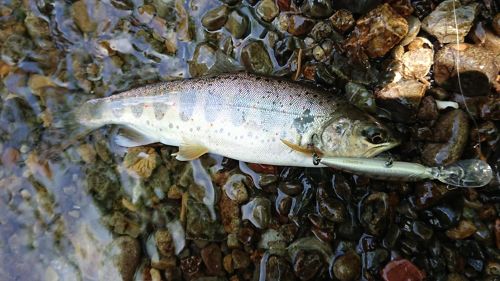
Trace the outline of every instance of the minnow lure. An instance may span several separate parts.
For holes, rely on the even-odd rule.
[[[394,181],[401,181],[412,182],[430,179],[434,179],[447,184],[458,187],[479,187],[487,185],[493,179],[493,173],[491,168],[485,161],[474,159],[462,160],[446,166],[433,167],[429,167],[416,163],[398,161],[376,158],[329,157],[321,158],[315,158],[316,162],[332,168],[346,172],[354,173],[376,179]]]

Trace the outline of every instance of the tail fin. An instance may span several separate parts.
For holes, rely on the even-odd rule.
[[[46,121],[47,119],[46,126],[42,133],[41,142],[37,149],[37,153],[41,159],[52,160],[56,159],[69,147],[77,143],[94,129],[81,122],[81,115],[84,110],[88,109],[88,104],[81,98],[75,99],[68,100],[65,104],[48,104],[44,113]]]

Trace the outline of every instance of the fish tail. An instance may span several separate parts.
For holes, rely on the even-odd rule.
[[[83,103],[76,103],[78,107],[57,107],[47,108],[47,111],[50,116],[51,121],[42,133],[42,140],[37,152],[42,159],[52,160],[56,159],[66,151],[70,147],[76,144],[91,132],[97,128],[97,124],[93,124],[89,122],[85,122],[86,118],[90,117],[92,106],[98,106],[89,101],[88,101]]]

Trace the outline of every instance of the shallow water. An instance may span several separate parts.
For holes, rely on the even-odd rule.
[[[225,53],[236,60],[235,69],[242,64],[239,60],[242,46],[253,40],[263,40],[266,50],[273,52],[268,42],[273,40],[275,26],[257,20],[253,10],[246,4],[237,9],[250,18],[250,33],[243,39],[234,39],[227,30],[211,33],[204,31],[200,21],[205,12],[219,5],[217,0],[196,0],[184,2],[153,0],[149,5],[156,7],[156,15],[144,13],[144,1],[81,1],[73,3],[66,1],[15,1],[3,0],[0,4],[0,39],[1,43],[0,78],[0,150],[1,154],[0,181],[0,280],[117,280],[124,276],[149,280],[149,262],[157,260],[159,255],[151,238],[157,229],[168,229],[174,237],[175,251],[182,258],[198,255],[206,240],[222,241],[227,238],[216,214],[214,203],[220,192],[215,183],[222,168],[232,167],[255,187],[249,196],[258,198],[268,192],[262,185],[262,175],[254,172],[243,163],[236,164],[211,154],[191,163],[179,163],[169,156],[175,149],[163,146],[140,152],[155,156],[156,169],[147,181],[131,174],[124,149],[111,142],[112,128],[103,128],[61,151],[50,161],[44,158],[44,151],[72,137],[50,129],[65,117],[61,113],[78,106],[83,100],[106,96],[154,81],[190,77],[204,72],[188,67],[198,43],[209,42],[224,49],[228,39],[233,43]],[[292,203],[291,217],[300,217],[315,192],[303,171],[290,170],[284,177],[299,179],[305,190]],[[281,66],[271,54],[272,67],[275,74],[291,74],[296,67],[293,59]],[[169,195],[173,185],[184,186],[189,197]],[[365,189],[338,195],[362,199],[368,194]],[[190,251],[179,253],[185,239],[199,241],[190,246]],[[126,242],[139,244],[126,249],[119,240],[120,236],[134,238]],[[136,259],[128,260],[120,259],[120,249],[125,249]],[[355,220],[356,206],[349,203],[349,215]],[[269,222],[255,214],[258,226]],[[205,63],[210,66],[214,57],[205,56]],[[245,206],[245,217],[253,210]],[[492,245],[494,238],[490,237],[486,245]],[[123,272],[128,266],[133,272]],[[305,171],[314,175],[319,171]],[[279,190],[279,199],[285,195]],[[183,228],[180,222],[189,225]],[[270,223],[276,225],[277,218]],[[186,25],[186,12],[189,19]]]

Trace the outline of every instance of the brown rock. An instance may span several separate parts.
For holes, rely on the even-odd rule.
[[[341,9],[342,10],[338,10],[330,17],[330,21],[331,21],[334,28],[338,31],[342,33],[346,32],[347,31],[353,27],[355,23],[355,20],[352,14],[349,10]]]
[[[185,258],[181,260],[181,269],[183,273],[189,276],[191,276],[197,273],[200,269],[200,267],[202,260],[199,256],[191,256]]]
[[[421,158],[424,164],[431,166],[448,165],[460,159],[466,145],[469,134],[469,123],[467,115],[464,111],[457,109],[448,112],[439,118],[433,127],[434,135],[434,141],[426,144],[423,149]]]
[[[222,254],[220,248],[217,244],[212,243],[207,246],[208,247],[203,248],[201,252],[201,256],[206,268],[207,274],[212,275],[220,275],[222,272],[222,264],[221,262],[222,258]]]
[[[495,226],[494,230],[496,239],[496,245],[497,249],[500,249],[500,218],[497,218],[495,222]]]
[[[462,44],[458,47],[454,44],[448,44],[437,52],[435,56],[434,73],[434,77],[437,84],[447,89],[459,92],[461,88],[465,96],[481,96],[490,94],[490,86],[500,88],[499,84],[496,80],[500,67],[500,55],[488,49],[478,46],[467,44]],[[458,83],[457,69],[460,71],[460,86]],[[457,67],[457,60],[460,62]]]
[[[224,227],[224,231],[227,233],[233,233],[237,231],[239,227],[240,221],[240,209],[238,204],[236,201],[232,200],[223,192],[221,194],[221,198],[219,202],[219,206],[221,218],[222,223]]]
[[[230,274],[234,272],[233,261],[232,256],[233,255],[229,254],[224,257],[223,262],[224,270],[225,268],[226,272],[230,273]]]
[[[425,279],[425,273],[420,270],[413,264],[409,261],[405,259],[400,260],[395,260],[388,263],[384,268],[381,273],[382,277],[385,281],[421,281]]]
[[[369,57],[374,58],[383,56],[397,44],[408,32],[408,22],[386,3],[385,4],[379,6],[357,21],[355,28],[351,33],[345,44],[346,48],[358,49],[360,47],[364,50]]]
[[[433,97],[431,96],[425,96],[422,100],[417,114],[417,118],[420,120],[433,120],[437,119],[439,114],[437,106],[435,101]]]
[[[289,15],[288,20],[288,26],[287,31],[291,34],[295,36],[299,36],[307,34],[314,26],[315,22],[312,20],[303,16],[293,14],[295,15]]]
[[[247,268],[250,264],[250,260],[249,255],[245,252],[241,250],[237,249],[234,249],[232,252],[232,257],[233,265],[235,269],[242,269]]]
[[[379,91],[376,94],[377,103],[388,110],[391,111],[393,120],[401,122],[411,122],[416,115],[419,105],[427,87],[426,85],[416,80],[401,80],[397,82],[389,84]]]
[[[170,256],[174,254],[174,247],[172,235],[170,233],[167,229],[161,229],[156,231],[155,235],[155,239],[157,247],[161,255],[166,256]]]
[[[472,235],[477,231],[477,229],[472,222],[465,220],[461,220],[457,226],[446,231],[446,235],[450,238],[455,240],[459,240],[464,239],[471,236]]]

